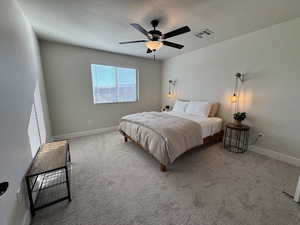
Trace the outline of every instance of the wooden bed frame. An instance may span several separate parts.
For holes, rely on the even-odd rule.
[[[221,142],[223,139],[224,132],[222,129],[221,131],[217,133],[212,136],[209,136],[203,139],[203,144],[201,146],[212,144],[219,142]],[[131,137],[124,132],[125,131],[119,130],[120,132],[124,137],[124,141],[127,142],[128,142],[128,138],[130,140],[137,145],[143,149],[145,149],[141,144],[137,142]],[[167,169],[166,165],[162,164],[160,164],[160,169],[162,172],[166,172],[167,170]]]

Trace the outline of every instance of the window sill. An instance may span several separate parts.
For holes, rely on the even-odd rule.
[[[124,104],[129,103],[127,104],[134,103],[138,103],[139,102],[137,99],[136,101],[132,101],[122,102],[107,102],[99,103],[95,102],[92,104],[96,105],[111,104]]]

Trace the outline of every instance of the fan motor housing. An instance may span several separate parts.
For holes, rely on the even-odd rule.
[[[153,40],[158,40],[162,35],[162,33],[158,30],[152,30],[148,32],[153,36]]]

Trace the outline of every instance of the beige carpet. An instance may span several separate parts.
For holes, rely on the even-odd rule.
[[[116,132],[107,134],[79,138],[71,141],[72,167],[72,177],[71,188],[73,201],[70,203],[64,202],[39,211],[32,221],[32,225],[173,225],[295,225],[300,224],[300,206],[289,199],[281,193],[283,189],[293,193],[296,184],[300,169],[254,153],[236,154],[225,151],[220,144],[196,149],[181,156],[171,167],[169,172],[163,173],[159,171],[159,165],[150,155],[131,143],[124,143],[121,135]]]

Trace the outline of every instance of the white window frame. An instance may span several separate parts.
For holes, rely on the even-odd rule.
[[[114,65],[102,63],[96,62],[90,62],[89,71],[90,69],[91,80],[92,88],[93,104],[116,104],[131,103],[135,103],[139,101],[139,70],[137,67],[133,67],[118,65]],[[118,102],[120,101],[112,102],[96,102],[95,96],[94,93],[94,86],[93,81],[92,66],[93,64],[103,66],[108,66],[116,68],[134,69],[136,72],[136,100],[132,101],[126,101]],[[119,87],[118,86],[118,79],[119,77],[117,71],[116,72],[116,76],[117,74],[116,81],[116,87]],[[117,89],[117,91],[119,91],[118,88]]]

